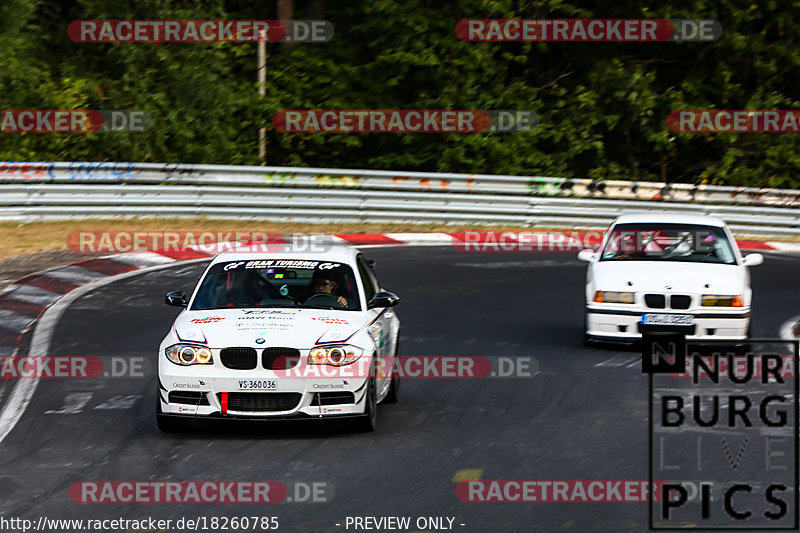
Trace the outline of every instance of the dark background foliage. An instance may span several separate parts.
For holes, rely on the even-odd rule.
[[[665,5],[657,1],[455,0],[443,2],[415,0],[355,2],[340,0],[280,0],[271,3],[240,0],[2,0],[0,14],[0,109],[140,109],[153,116],[152,128],[144,133],[44,134],[0,133],[0,159],[8,161],[128,161],[231,164],[258,164],[257,128],[267,126],[267,164],[279,165],[561,176],[782,187],[798,187],[797,134],[677,134],[666,128],[666,116],[673,109],[798,109],[800,42],[796,28],[800,2],[683,0]],[[337,31],[330,43],[268,44],[267,96],[260,98],[256,86],[256,44],[76,44],[67,37],[68,22],[78,19],[276,19],[280,11],[297,19],[327,19]],[[456,38],[455,25],[462,18],[713,18],[722,22],[723,37],[714,43],[466,43]],[[533,109],[541,121],[535,131],[510,134],[279,133],[271,125],[272,114],[283,109]]]

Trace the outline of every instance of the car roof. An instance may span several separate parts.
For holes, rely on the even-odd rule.
[[[721,227],[726,225],[722,219],[715,217],[703,215],[687,214],[679,214],[664,212],[652,212],[648,213],[625,214],[618,217],[613,221],[612,225],[621,224],[652,223],[694,224]]]
[[[220,253],[214,258],[211,264],[223,262],[276,259],[290,259],[341,262],[350,264],[354,263],[359,250],[345,245],[326,243],[307,243],[297,245],[300,249],[292,250],[292,243],[285,244],[286,249],[282,249],[280,244],[273,244],[263,245],[268,249],[251,251],[250,248],[257,248],[261,245],[245,246]]]

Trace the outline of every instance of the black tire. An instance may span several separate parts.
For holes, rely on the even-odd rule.
[[[191,427],[192,420],[189,418],[174,417],[163,414],[161,409],[160,392],[157,390],[156,401],[156,423],[159,430],[165,433],[179,433],[188,431]]]
[[[583,345],[587,347],[594,347],[595,345],[594,338],[587,333],[588,329],[588,322],[587,317],[585,312],[584,316],[583,329]]]
[[[377,392],[375,378],[370,378],[366,386],[366,390],[365,413],[353,421],[353,429],[358,432],[374,432],[377,426]]]
[[[745,355],[752,352],[753,345],[749,342],[752,336],[751,329],[751,325],[749,325],[746,334],[746,340],[734,346],[734,353],[738,355]]]
[[[384,404],[393,404],[399,402],[399,394],[398,390],[399,388],[400,378],[395,375],[392,375],[391,382],[389,390],[386,396],[381,403]]]
[[[395,373],[393,373],[389,390],[385,398],[383,399],[382,404],[393,404],[399,402],[399,397],[400,377]],[[398,340],[395,352],[395,358],[400,357],[400,349],[399,340]]]

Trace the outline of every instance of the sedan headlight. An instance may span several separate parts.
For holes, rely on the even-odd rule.
[[[743,307],[743,297],[740,295],[702,295],[701,302],[702,306],[729,307]]]
[[[198,364],[212,364],[213,362],[211,350],[208,347],[185,344],[175,344],[165,349],[165,356],[172,362],[179,365],[186,366]]]
[[[308,364],[322,365],[343,366],[351,364],[360,358],[363,353],[362,349],[355,346],[347,345],[338,345],[334,346],[323,346],[313,348],[310,352],[308,360]]]
[[[601,291],[596,291],[593,301],[599,303],[609,303],[634,304],[634,292],[623,292]]]

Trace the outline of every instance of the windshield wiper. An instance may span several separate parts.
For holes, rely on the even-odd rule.
[[[690,234],[689,233],[685,233],[681,239],[678,242],[664,250],[664,255],[668,255],[672,253],[674,251],[689,238]]]

